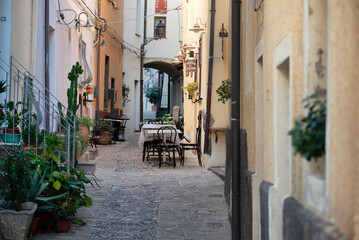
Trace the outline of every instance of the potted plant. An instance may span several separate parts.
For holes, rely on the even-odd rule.
[[[80,135],[86,139],[88,139],[89,134],[91,126],[92,128],[93,126],[93,120],[91,118],[87,117],[81,117],[83,118],[79,118],[79,122],[80,122],[78,126],[79,130],[78,131]]]
[[[154,108],[153,106],[152,110],[156,110],[157,108],[157,103],[159,96],[159,87],[155,86],[151,86],[153,87],[148,88],[145,96],[148,98],[150,103],[154,104]]]
[[[37,208],[37,204],[33,202],[28,202],[28,195],[30,186],[31,174],[31,169],[29,168],[32,154],[28,152],[24,152],[19,148],[13,148],[11,151],[3,155],[1,163],[2,166],[1,173],[4,179],[3,185],[0,189],[1,202],[0,213],[0,236],[4,239],[27,239],[27,234],[33,215]]]
[[[76,218],[75,216],[77,209],[84,206],[88,207],[92,205],[92,199],[86,195],[85,188],[85,184],[92,183],[85,175],[82,171],[77,170],[73,168],[70,168],[70,172],[68,173],[63,170],[59,171],[61,172],[55,171],[48,175],[48,181],[50,184],[46,189],[46,194],[49,196],[60,195],[58,194],[69,193],[62,198],[57,199],[54,203],[57,207],[53,214],[56,219],[56,227],[57,231],[63,232],[67,232],[69,230],[71,222],[77,223],[81,225],[84,224],[84,221]]]
[[[107,145],[111,140],[111,134],[114,130],[114,129],[109,121],[102,121],[96,120],[95,124],[93,128],[93,136],[99,136],[98,140],[97,138],[96,140],[98,144]]]
[[[22,111],[18,111],[18,106],[24,103],[22,102],[17,102],[16,104],[12,101],[10,101],[5,104],[6,108],[4,114],[0,119],[0,124],[6,124],[6,132],[1,134],[1,138],[5,141],[9,143],[18,143],[20,140],[20,132],[18,126],[19,125],[21,121],[21,117],[27,112],[27,109],[23,109]]]
[[[223,102],[221,103],[225,104],[225,102],[231,98],[231,83],[229,79],[225,79],[227,80],[223,80],[221,84],[216,91],[217,94],[219,98],[218,97],[218,101]]]
[[[195,93],[196,90],[197,92],[198,88],[198,82],[191,82],[193,83],[188,83],[185,87],[181,87],[186,90],[187,90],[188,94],[188,99],[192,99],[194,97]]]
[[[309,110],[308,111],[307,115],[298,120],[296,120],[293,129],[290,130],[288,134],[292,137],[291,141],[296,153],[297,153],[304,157],[309,161],[313,158],[316,159],[325,155],[325,140],[326,108],[326,100],[320,98],[315,94],[303,99],[305,109]]]
[[[88,84],[85,86],[86,92],[86,94],[93,94],[94,92],[94,86],[90,84]]]

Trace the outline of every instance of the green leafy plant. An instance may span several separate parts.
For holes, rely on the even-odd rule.
[[[83,117],[79,118],[80,125],[81,124],[82,124],[86,126],[90,129],[90,127],[93,127],[94,126],[93,119],[92,119],[88,117]]]
[[[174,125],[174,122],[172,120],[172,115],[169,113],[165,114],[162,116],[162,122],[166,123],[170,125]]]
[[[221,103],[225,104],[225,102],[231,98],[231,83],[229,79],[225,79],[227,80],[223,80],[221,84],[217,89],[216,92],[219,98],[218,97],[218,101],[223,102]]]
[[[124,108],[126,104],[126,103],[130,102],[129,96],[130,90],[129,86],[128,86],[125,84],[123,84],[122,89],[123,102],[122,104]]]
[[[73,168],[70,168],[70,172],[68,173],[63,170],[59,172],[60,171],[55,171],[48,175],[48,180],[49,184],[46,189],[46,196],[55,196],[67,192],[68,194],[62,198],[56,200],[54,203],[57,207],[55,213],[57,217],[70,220],[74,219],[75,214],[78,208],[83,207],[83,206],[88,207],[92,205],[92,199],[86,195],[85,184],[92,183],[85,175],[82,171],[77,170]]]
[[[56,135],[53,136],[49,135],[47,136],[45,136],[45,143],[39,148],[44,150],[43,158],[44,157],[46,161],[50,161],[52,160],[58,163],[62,163],[61,162],[60,156],[64,156],[65,154],[64,150],[63,149],[64,139],[56,136]]]
[[[21,110],[23,111],[18,111],[19,107],[17,106],[20,105],[24,102],[17,102],[16,104],[12,101],[10,101],[6,103],[5,102],[6,110],[0,120],[0,124],[6,123],[8,128],[15,128],[15,130],[18,126],[20,124],[22,115],[28,110],[26,109]]]
[[[318,98],[315,94],[303,99],[304,104],[304,108],[308,110],[307,115],[300,119],[295,121],[294,127],[290,130],[288,134],[292,137],[292,145],[294,148],[296,153],[304,157],[309,161],[313,158],[316,159],[325,155],[325,151],[326,111],[326,100]]]
[[[191,82],[193,83],[188,83],[185,87],[181,87],[184,89],[188,91],[188,98],[191,99],[194,97],[195,93],[196,90],[197,92],[198,88],[198,82]]]
[[[1,163],[2,167],[0,172],[4,179],[4,183],[2,187],[0,187],[0,195],[3,201],[4,205],[3,207],[17,211],[21,211],[21,204],[28,200],[29,185],[31,177],[30,161],[33,154],[26,152],[22,151],[20,148],[14,147],[9,152],[4,154],[1,159]]]
[[[47,130],[44,129],[40,130],[37,128],[37,125],[31,124],[27,126],[25,126],[22,130],[22,138],[25,144],[33,146],[37,145],[39,146],[43,144],[44,138],[48,133]],[[30,142],[29,140],[30,137]]]
[[[109,121],[102,121],[96,120],[94,125],[93,130],[92,132],[94,136],[98,136],[102,133],[100,132],[112,132],[114,129]]]
[[[159,97],[159,87],[155,86],[153,86],[148,88],[145,96],[149,99],[149,102],[155,105],[156,105]]]
[[[5,80],[1,80],[0,83],[0,94],[5,92],[6,90],[7,85],[6,87],[6,81]]]

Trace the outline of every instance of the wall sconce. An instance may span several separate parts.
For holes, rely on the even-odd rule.
[[[100,46],[103,46],[104,47],[108,45],[105,41],[104,37],[101,33],[102,38],[102,42],[101,42]]]
[[[181,49],[180,49],[175,57],[176,58],[181,60],[185,58],[185,53],[184,55]]]
[[[219,37],[223,37],[221,38],[225,37],[228,37],[228,32],[224,27],[224,23],[222,23],[222,28],[219,33]]]
[[[206,23],[203,24],[201,19],[202,18],[197,18],[197,19],[192,28],[189,29],[189,31],[193,31],[193,32],[197,33],[201,31],[204,31],[204,29],[200,27],[200,24],[199,26],[198,20],[200,21],[201,25],[204,25],[205,29],[206,27]]]
[[[181,60],[177,58],[176,57],[174,61],[171,61],[171,64],[174,65],[178,65],[183,62],[181,61],[183,60]]]
[[[184,44],[183,47],[183,48],[185,51],[190,50],[196,48],[189,42],[188,42]]]
[[[81,12],[78,16],[77,20],[76,21],[76,27],[78,30],[79,31],[80,31],[81,23],[80,15],[81,16],[83,14],[85,14],[87,17],[86,24],[82,26],[88,28],[88,27],[92,27],[94,26],[90,23],[88,14],[85,12]]]

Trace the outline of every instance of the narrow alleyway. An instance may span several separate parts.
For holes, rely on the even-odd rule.
[[[203,239],[223,240],[230,239],[230,226],[228,220],[228,213],[223,194],[224,184],[217,176],[203,168],[198,166],[195,155],[190,159],[186,161],[185,167],[179,166],[175,169],[167,166],[161,168],[155,167],[148,163],[143,163],[141,157],[141,149],[137,144],[136,135],[132,140],[107,146],[99,146],[99,154],[96,174],[97,182],[101,188],[87,187],[88,194],[92,197],[93,207],[79,209],[77,216],[88,223],[84,226],[72,225],[69,233],[60,233],[42,234],[35,236],[33,240],[54,239],[62,240],[69,239],[105,239],[109,240],[122,239]],[[191,154],[186,154],[189,158]]]

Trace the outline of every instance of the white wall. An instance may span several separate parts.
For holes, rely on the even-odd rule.
[[[124,3],[124,39],[126,48],[123,52],[124,56],[123,67],[123,71],[125,74],[123,79],[123,83],[130,87],[130,91],[129,98],[131,101],[127,103],[123,109],[124,113],[131,120],[127,122],[127,128],[130,133],[134,131],[139,129],[138,125],[140,121],[140,86],[139,82],[140,78],[140,47],[142,42],[143,24],[143,18],[141,18],[137,21],[125,21],[131,19],[136,19],[137,13],[136,9],[138,0],[125,0]],[[138,2],[142,3],[141,4],[140,9],[140,17],[143,17],[144,0]],[[136,33],[136,25],[139,21],[140,26],[139,30],[140,35]],[[138,84],[135,84],[136,80]]]

